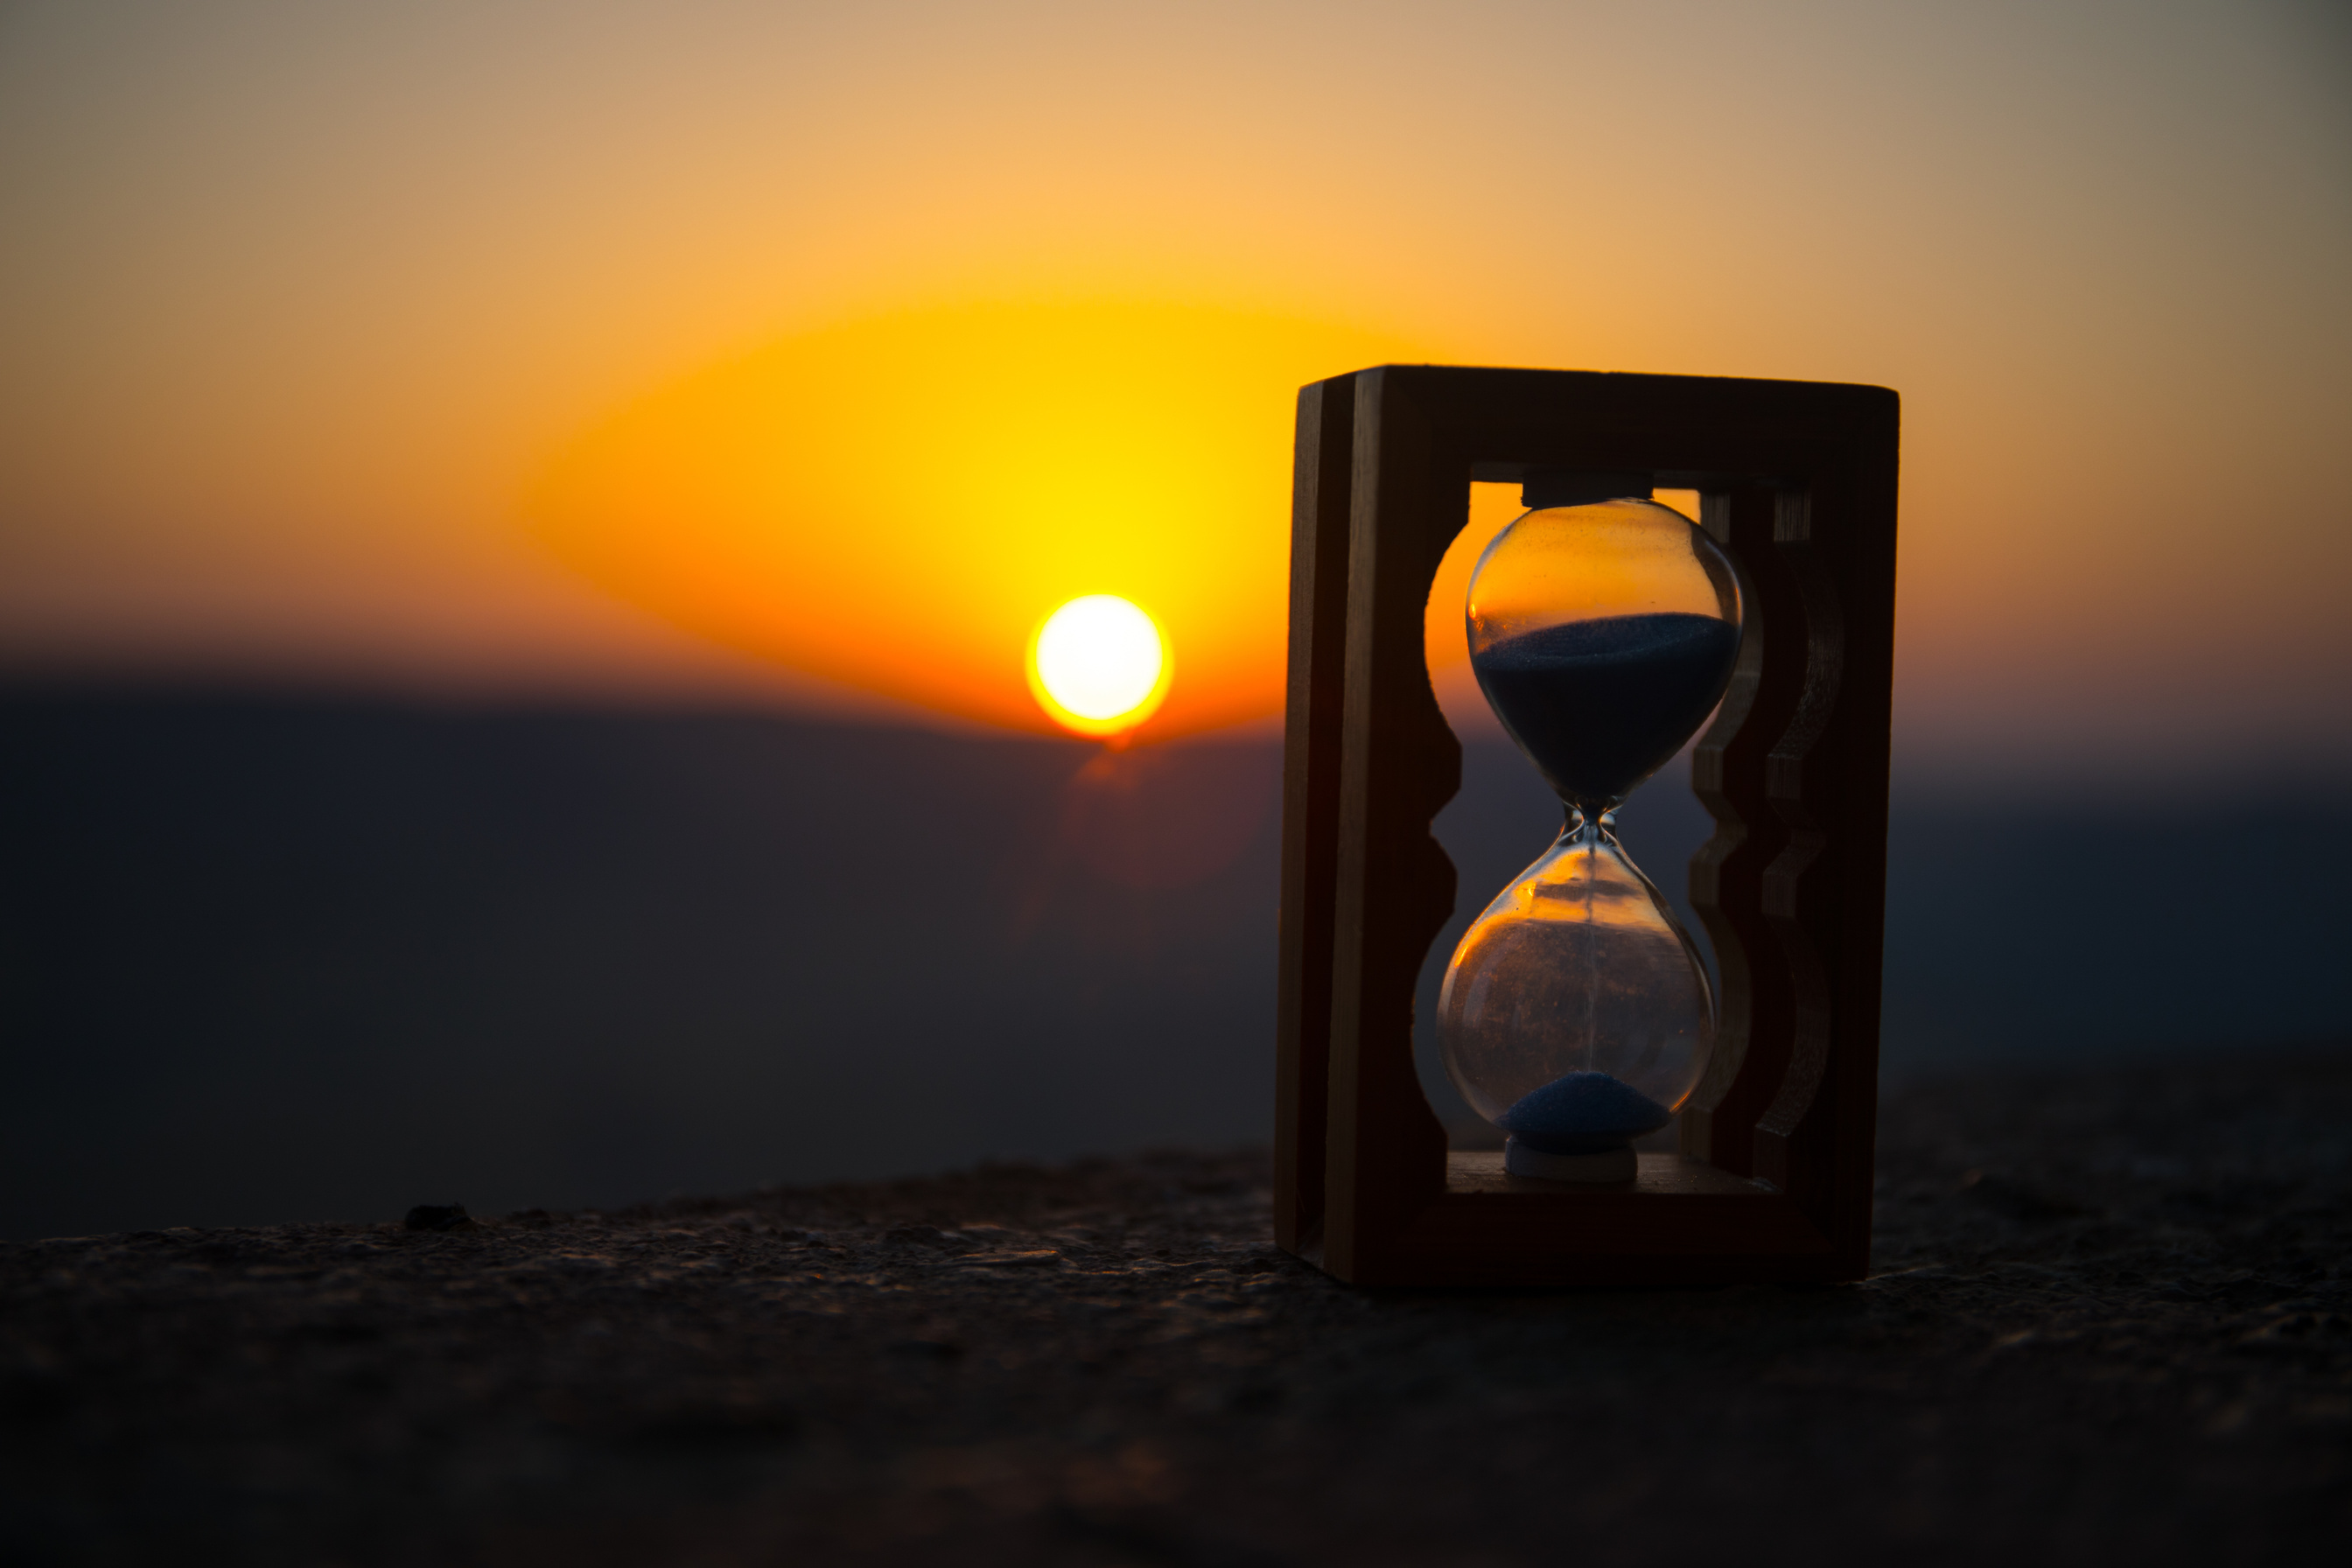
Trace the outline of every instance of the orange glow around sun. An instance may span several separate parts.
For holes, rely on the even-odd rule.
[[[1009,728],[1172,736],[1273,715],[1282,708],[1290,465],[1296,392],[1306,382],[1373,363],[1426,356],[1397,339],[1311,320],[1170,303],[1084,301],[952,306],[902,311],[790,339],[645,397],[575,444],[547,472],[530,502],[534,530],[560,556],[611,591],[705,637],[859,689]],[[1038,664],[1046,612],[1108,591],[1150,607],[1161,660],[1140,697],[1103,714],[1061,694]],[[1170,649],[1182,647],[1182,676],[1171,680]]]

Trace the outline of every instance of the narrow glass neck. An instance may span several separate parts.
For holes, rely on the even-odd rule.
[[[1567,842],[1604,842],[1614,844],[1613,829],[1616,818],[1617,803],[1612,803],[1600,810],[1596,820],[1577,805],[1571,803],[1565,805],[1565,818],[1561,839]]]

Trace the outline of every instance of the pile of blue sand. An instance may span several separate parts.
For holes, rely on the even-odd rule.
[[[1580,1070],[1568,1073],[1521,1097],[1495,1123],[1527,1146],[1546,1153],[1567,1155],[1601,1152],[1626,1145],[1633,1138],[1665,1126],[1672,1114],[1666,1108],[1605,1071]]]
[[[1684,612],[1601,618],[1551,626],[1504,639],[1473,656],[1474,671],[1498,718],[1565,800],[1591,806],[1612,805],[1681,748],[1723,694],[1738,653],[1739,630],[1725,621]]]

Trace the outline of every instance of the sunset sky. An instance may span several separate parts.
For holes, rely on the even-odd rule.
[[[1040,616],[1076,594],[1123,594],[1166,626],[1175,662],[1157,727],[1170,737],[1265,722],[1278,702],[1290,407],[1299,382],[1389,359],[1847,380],[1894,386],[1906,399],[1897,746],[1909,765],[2016,777],[2044,770],[2190,772],[2251,758],[2352,763],[2352,25],[2323,4],[1216,4],[117,5],[81,0],[0,9],[0,656],[18,673],[244,679],[451,695],[719,700],[961,725],[1046,728],[1021,669]]]

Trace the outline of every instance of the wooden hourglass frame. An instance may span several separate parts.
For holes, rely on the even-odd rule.
[[[1853,384],[1392,364],[1304,387],[1297,423],[1281,887],[1276,1214],[1277,1243],[1349,1282],[1391,1285],[1648,1284],[1861,1279],[1868,1268],[1884,893],[1900,400],[1890,390]],[[1418,1083],[1413,1057],[1414,992],[1425,956],[1454,909],[1455,875],[1430,825],[1459,788],[1461,748],[1435,703],[1423,655],[1424,607],[1442,557],[1467,521],[1471,481],[1516,481],[1533,469],[1651,474],[1656,486],[1700,491],[1703,527],[1737,563],[1748,617],[1731,688],[1696,752],[1695,784],[1717,828],[1691,865],[1691,888],[1722,972],[1718,1026],[1711,1059],[1680,1115],[1680,1153],[1646,1152],[1631,1187],[1580,1189],[1506,1176],[1497,1153],[1454,1153]]]

